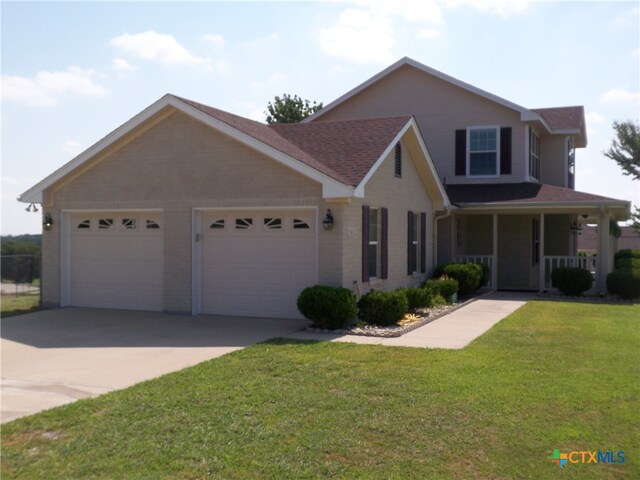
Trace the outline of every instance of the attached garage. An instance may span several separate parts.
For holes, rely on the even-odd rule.
[[[317,216],[316,209],[278,210],[245,210],[233,211],[221,210],[201,212],[197,249],[199,249],[200,287],[200,312],[208,314],[293,318],[301,317],[296,306],[297,297],[303,288],[318,283]]]
[[[69,237],[67,254],[68,258],[67,283],[67,304],[71,306],[158,311],[163,310],[163,228],[161,212],[88,212],[70,214],[68,222]]]

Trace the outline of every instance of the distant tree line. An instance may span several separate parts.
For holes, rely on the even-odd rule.
[[[40,278],[41,235],[22,235],[18,236],[3,236],[0,238],[1,242],[1,276],[3,281],[10,281],[16,283],[30,283],[34,280]]]

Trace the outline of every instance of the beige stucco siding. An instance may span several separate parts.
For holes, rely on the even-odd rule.
[[[436,166],[440,178],[446,177],[446,183],[457,183],[520,182],[524,181],[524,154],[525,126],[520,120],[520,113],[474,94],[468,91],[408,66],[404,66],[326,113],[318,121],[398,115],[414,115]],[[462,176],[455,176],[454,166],[455,144],[455,130],[475,126],[493,126],[512,127],[512,174],[497,178],[467,179]]]
[[[46,208],[54,217],[54,229],[45,233],[43,241],[43,300],[46,305],[60,304],[60,218],[62,210],[162,209],[164,227],[164,310],[186,312],[191,310],[191,287],[192,213],[194,208],[221,207],[263,207],[308,206],[318,208],[320,223],[328,207],[332,208],[340,223],[341,210],[323,201],[320,184],[296,172],[181,113],[174,113],[71,181],[57,185],[44,193],[50,204]],[[318,233],[320,283],[340,284],[342,276],[340,261],[342,254],[340,239],[341,229],[325,232],[320,226]]]
[[[433,220],[432,203],[418,174],[412,157],[403,142],[402,177],[397,179],[394,172],[394,149],[387,157],[365,186],[365,199],[358,199],[344,207],[343,250],[343,284],[350,287],[356,280],[361,286],[361,292],[367,291],[372,286],[377,289],[388,290],[400,287],[418,285],[426,275],[407,275],[407,246],[408,224],[407,215],[409,211],[426,213],[426,257],[427,273],[432,272],[433,252]],[[373,208],[388,208],[388,279],[362,283],[362,205],[367,205]]]

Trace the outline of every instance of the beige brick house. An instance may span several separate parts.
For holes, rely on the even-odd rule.
[[[493,287],[532,290],[545,289],[553,266],[578,262],[574,230],[580,222],[608,224],[610,219],[626,219],[630,203],[573,191],[573,148],[587,145],[582,107],[528,110],[408,59],[401,60],[299,124],[269,126],[175,96],[166,95],[22,195],[21,202],[41,203],[44,217],[42,297],[46,306],[78,306],[270,317],[298,317],[295,300],[304,287],[315,284],[337,285],[364,291],[418,285],[439,263],[456,259],[490,264]],[[610,255],[602,254],[584,264],[597,272],[598,290],[604,288],[603,276],[611,267]],[[600,252],[610,251],[610,235],[600,234]]]
[[[342,285],[363,291],[373,286],[388,289],[418,284],[432,268],[434,251],[433,212],[449,209],[449,203],[414,119],[408,116],[308,124],[268,126],[168,94],[69,163],[22,195],[22,201],[42,203],[44,214],[53,224],[43,234],[43,303],[50,306],[80,306],[256,316],[297,317],[296,298],[303,287],[316,284]]]

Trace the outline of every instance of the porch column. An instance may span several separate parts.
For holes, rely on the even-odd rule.
[[[545,224],[545,214],[540,212],[539,227],[539,279],[539,292],[543,292],[545,288],[545,263],[544,252]]]
[[[609,225],[611,217],[605,210],[602,210],[598,219],[598,237],[597,262],[596,289],[600,295],[606,295],[606,277],[612,270],[611,240],[610,229]]]
[[[493,257],[491,269],[491,285],[494,290],[497,290],[497,278],[498,250],[498,215],[494,213],[492,217],[493,217],[493,233],[492,242],[493,244],[492,249],[492,253]]]

